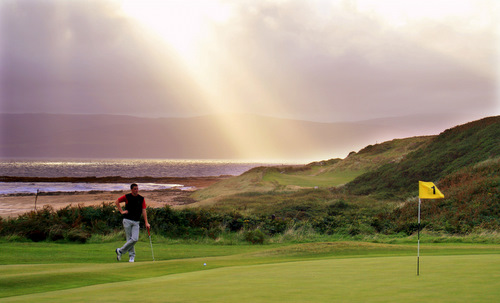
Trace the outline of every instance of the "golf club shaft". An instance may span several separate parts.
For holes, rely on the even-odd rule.
[[[147,228],[149,238],[150,242],[151,250],[152,254],[152,258],[154,262],[155,260],[153,251],[152,242],[150,231],[150,228]]]

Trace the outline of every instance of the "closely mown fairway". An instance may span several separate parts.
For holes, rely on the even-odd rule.
[[[356,242],[339,242],[296,244],[278,244],[258,246],[246,245],[225,246],[193,244],[168,245],[160,244],[155,245],[156,262],[151,262],[149,247],[143,242],[138,245],[138,262],[132,264],[114,261],[113,249],[118,243],[92,244],[2,243],[2,257],[0,268],[0,301],[71,301],[90,302],[101,301],[224,302],[330,302],[334,301],[387,302],[421,302],[425,300],[444,302],[493,302],[500,300],[500,245],[442,244],[426,244],[422,246],[421,275],[416,277],[415,245],[399,245]]]

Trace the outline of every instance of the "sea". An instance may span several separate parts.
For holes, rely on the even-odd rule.
[[[140,177],[202,177],[228,175],[237,176],[252,168],[260,166],[270,166],[294,164],[298,163],[285,163],[260,161],[204,160],[138,159],[116,159],[52,160],[0,159],[0,176],[21,177],[45,177],[49,178],[64,177],[101,177],[116,176],[129,178]],[[41,192],[78,192],[101,191],[128,190],[130,184],[110,183],[82,183],[60,182],[0,182],[0,195],[13,194],[27,194]],[[185,189],[192,189],[179,184],[140,183],[140,190],[150,190],[174,188]]]

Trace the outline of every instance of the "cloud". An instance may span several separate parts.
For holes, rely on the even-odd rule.
[[[251,72],[272,94],[275,101],[284,103],[281,107],[290,110],[290,114],[299,113],[323,120],[367,118],[372,115],[398,115],[404,113],[420,113],[429,109],[438,112],[445,112],[458,109],[463,111],[493,108],[495,101],[495,82],[490,71],[486,76],[466,66],[448,53],[468,57],[468,53],[460,54],[468,43],[457,36],[448,44],[456,44],[455,49],[449,49],[447,54],[431,49],[422,43],[423,38],[408,37],[403,30],[391,28],[378,19],[354,9],[346,9],[340,5],[324,7],[307,2],[291,1],[284,5],[265,2],[242,9],[236,19],[237,26],[232,26],[219,43],[231,49],[229,53],[246,63]],[[476,39],[475,49],[466,48],[476,57],[484,56],[482,64],[492,66],[491,45],[492,35],[483,34],[482,40]],[[441,23],[442,32],[451,31],[455,23]]]
[[[187,66],[173,48],[123,13],[117,1],[7,1],[0,3],[1,24],[0,55],[1,95],[0,112],[108,113],[159,116],[196,115],[219,111],[246,112],[321,121],[355,120],[431,112],[467,112],[481,115],[498,114],[498,102],[496,94],[496,38],[488,2],[481,2],[472,15],[457,15],[443,19],[421,18],[396,26],[377,13],[360,8],[361,1],[253,1],[226,2],[233,10],[226,23],[213,23],[206,29],[209,33],[200,44],[198,64]]]
[[[143,34],[137,26],[120,14],[119,7],[112,2],[96,1],[7,1],[2,3],[1,11],[2,21],[2,71],[2,110],[8,112],[59,112],[102,113],[129,113],[144,105],[150,112],[157,110],[168,112],[182,110],[182,105],[177,102],[176,95],[191,96],[189,89],[184,82],[182,68],[177,65],[175,55],[164,46],[161,50],[155,50],[156,42],[152,37]],[[161,65],[155,60],[161,59]]]

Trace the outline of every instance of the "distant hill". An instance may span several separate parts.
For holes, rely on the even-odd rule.
[[[0,157],[18,157],[37,158],[41,157],[64,158],[161,158],[184,159],[238,159],[311,161],[313,159],[326,159],[334,157],[344,157],[352,151],[374,143],[399,138],[438,133],[463,118],[457,117],[404,117],[340,123],[322,123],[248,115],[217,115],[187,118],[144,118],[128,116],[102,115],[26,114],[0,114]]]
[[[500,116],[486,118],[449,129],[434,138],[427,144],[409,154],[401,161],[397,163],[389,163],[374,170],[363,174],[347,184],[347,187],[351,193],[363,195],[370,194],[376,194],[382,197],[392,197],[411,196],[415,195],[417,189],[414,185],[420,180],[425,181],[438,181],[453,173],[486,160],[500,157]]]

